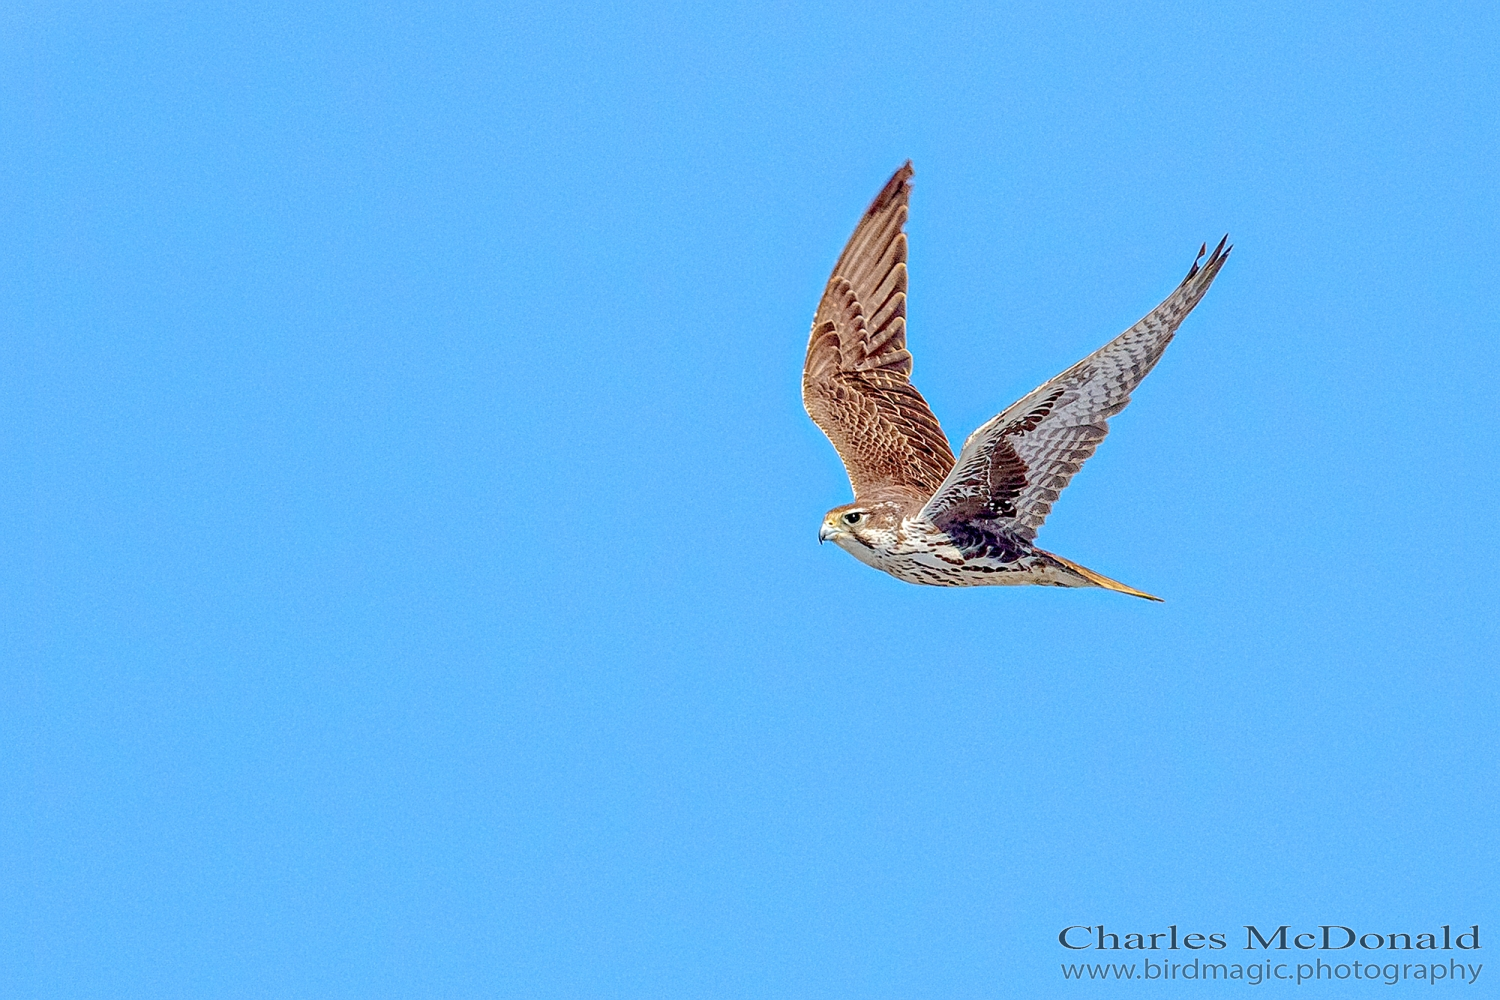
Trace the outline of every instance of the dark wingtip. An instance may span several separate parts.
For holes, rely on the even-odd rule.
[[[872,202],[867,211],[867,215],[873,215],[887,207],[890,203],[905,194],[909,194],[910,186],[910,180],[915,173],[910,158],[896,170],[880,192]]]
[[[1184,282],[1194,277],[1200,271],[1200,264],[1207,251],[1206,242],[1201,245],[1197,255],[1186,276]]]
[[[1229,255],[1234,246],[1229,244],[1227,232],[1218,243],[1212,253],[1208,254],[1206,242],[1200,245],[1200,249],[1194,262],[1185,278],[1184,282],[1197,276],[1204,266],[1216,272]],[[1208,259],[1205,265],[1203,259],[1207,253]]]

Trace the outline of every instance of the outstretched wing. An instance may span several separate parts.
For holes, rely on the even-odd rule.
[[[1204,264],[1205,243],[1183,283],[1148,315],[1104,347],[1041,386],[977,429],[965,442],[957,462],[921,513],[939,525],[984,518],[1030,542],[1059,494],[1108,433],[1107,419],[1125,408],[1134,389],[1152,369],[1188,313],[1198,304],[1230,253],[1226,236]]]
[[[856,497],[864,501],[876,496],[902,495],[921,501],[930,497],[953,466],[953,455],[943,431],[924,398],[909,382],[913,362],[905,343],[907,268],[906,222],[913,169],[909,161],[894,174],[864,214],[833,270],[815,316],[805,362],[802,393],[806,411],[832,442],[844,464]]]

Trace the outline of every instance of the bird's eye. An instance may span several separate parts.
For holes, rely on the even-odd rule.
[[[849,512],[843,516],[843,520],[847,523],[851,525],[857,524],[861,519],[861,512]]]

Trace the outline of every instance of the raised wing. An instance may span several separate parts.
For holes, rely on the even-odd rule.
[[[803,402],[810,416],[831,441],[843,461],[856,497],[862,501],[895,495],[921,502],[930,497],[953,466],[953,455],[943,431],[923,396],[909,383],[913,360],[905,345],[907,258],[906,222],[913,169],[909,161],[894,174],[864,214],[833,270],[814,319],[803,373]]]
[[[1206,243],[1182,284],[1148,315],[1104,347],[1041,386],[977,429],[966,441],[956,464],[921,514],[940,525],[984,519],[1031,542],[1059,494],[1108,433],[1107,419],[1125,408],[1134,389],[1153,368],[1185,317],[1198,304],[1230,253],[1226,236],[1203,264]]]

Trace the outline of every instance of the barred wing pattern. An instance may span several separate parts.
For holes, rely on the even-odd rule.
[[[830,440],[843,461],[856,497],[862,502],[895,496],[921,502],[930,497],[953,466],[953,455],[945,435],[925,399],[910,383],[912,359],[905,343],[907,272],[907,242],[905,230],[913,169],[909,161],[894,174],[864,214],[833,270],[814,319],[805,363],[802,390],[805,409]]]
[[[964,444],[956,464],[920,514],[942,528],[981,519],[1030,543],[1060,493],[1108,433],[1107,419],[1125,408],[1134,389],[1154,367],[1185,317],[1198,304],[1230,253],[1226,236],[1201,267],[1206,243],[1182,284],[1156,308],[1109,344],[1036,389],[976,430]]]

